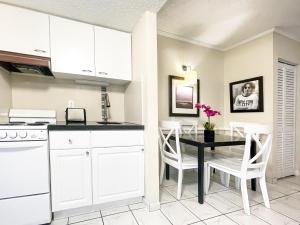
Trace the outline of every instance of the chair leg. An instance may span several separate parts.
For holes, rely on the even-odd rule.
[[[235,187],[238,191],[240,188],[240,178],[236,177],[235,178]]]
[[[243,202],[244,210],[247,215],[250,215],[250,213],[249,201],[248,197],[247,184],[247,180],[242,178],[241,181],[241,189]]]
[[[207,165],[205,175],[206,173],[206,180],[205,178],[204,183],[205,188],[204,191],[205,189],[205,194],[209,194],[208,193],[210,182],[210,167],[211,166]]]
[[[185,147],[186,146],[182,143],[180,143],[181,152],[184,152],[182,153],[186,152]]]
[[[178,182],[177,195],[177,199],[180,200],[182,192],[182,185],[183,175],[183,171],[184,170],[180,169],[178,171]]]
[[[270,204],[268,195],[267,188],[266,184],[265,177],[261,177],[259,180],[261,190],[263,198],[265,205],[265,207],[270,208]]]
[[[221,183],[222,184],[227,187],[229,187],[230,175],[222,171],[220,171],[220,175]]]
[[[224,185],[228,188],[230,184],[230,174],[226,173],[224,173],[224,182],[225,180]]]
[[[160,183],[161,185],[163,180],[165,169],[166,166],[164,161],[162,161],[161,164],[160,179]]]
[[[222,171],[219,171],[221,184],[225,185],[224,184],[224,174],[226,174]]]

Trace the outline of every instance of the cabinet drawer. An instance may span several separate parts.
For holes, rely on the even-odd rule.
[[[139,146],[144,145],[144,142],[143,131],[135,130],[111,131],[105,130],[107,131],[92,131],[91,134],[91,147],[95,148],[98,147],[113,147],[132,146]]]
[[[89,148],[90,146],[90,131],[54,131],[49,133],[50,143],[50,149],[73,149],[75,148],[80,149]]]

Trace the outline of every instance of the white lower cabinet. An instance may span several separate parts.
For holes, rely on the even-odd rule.
[[[91,164],[90,149],[69,149],[67,150],[54,150],[50,151],[51,171],[51,186],[52,208],[53,212],[90,205],[92,204],[92,195]]]
[[[105,203],[120,200],[142,196],[144,195],[144,154],[142,146],[135,146],[131,147],[123,147],[101,148],[92,149],[92,162],[93,184],[93,203],[96,204]]]
[[[104,203],[144,196],[144,158],[143,131],[130,132],[125,130],[123,131],[65,131],[51,131],[49,136],[50,142],[51,187],[52,209],[53,212]],[[125,142],[122,137],[127,137]]]

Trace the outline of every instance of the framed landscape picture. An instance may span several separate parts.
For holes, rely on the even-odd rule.
[[[199,102],[199,89],[200,83],[198,79],[196,84],[190,84],[185,81],[183,77],[181,77],[169,75],[169,116],[195,117],[199,117],[199,110],[194,107],[197,102]]]
[[[245,112],[262,112],[264,111],[263,106],[264,108],[263,97],[263,77],[261,76],[257,77],[230,83],[230,109],[232,113]]]

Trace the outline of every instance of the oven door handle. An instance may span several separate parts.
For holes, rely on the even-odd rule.
[[[45,146],[47,146],[47,141],[27,141],[25,142],[0,142],[0,151],[6,150],[10,151],[19,150],[25,150],[37,148]]]

